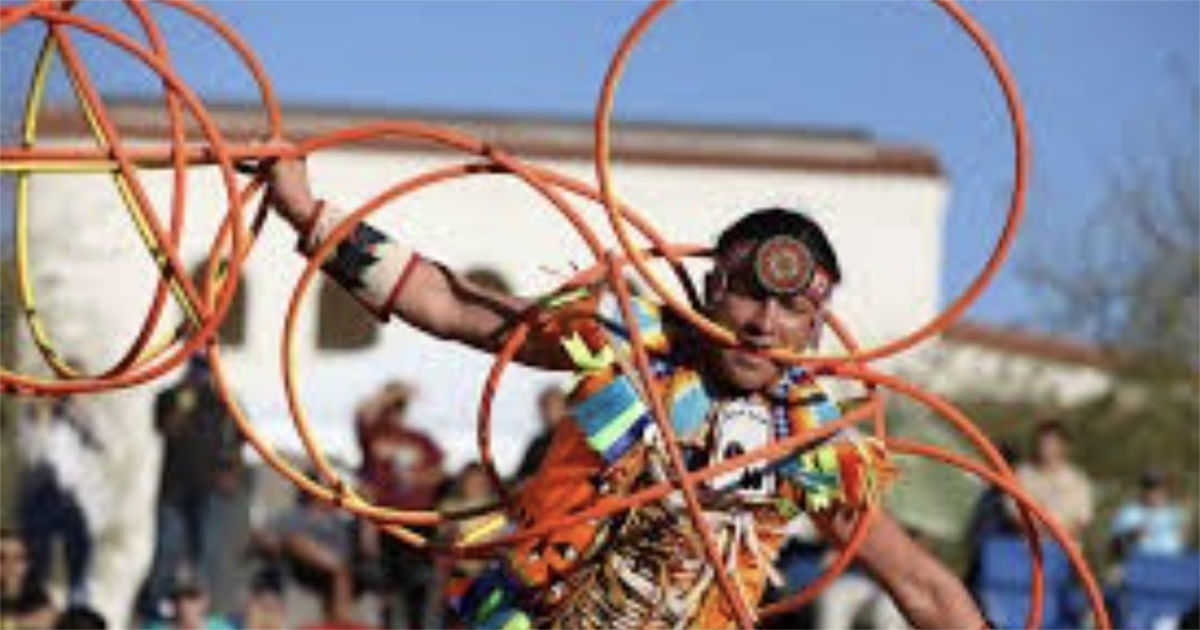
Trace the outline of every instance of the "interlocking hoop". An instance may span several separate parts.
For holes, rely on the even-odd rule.
[[[464,518],[470,514],[396,510],[367,502],[330,466],[300,404],[293,339],[298,310],[324,256],[364,218],[413,192],[458,178],[483,175],[516,177],[536,191],[583,241],[595,262],[565,285],[605,283],[624,310],[639,379],[652,379],[636,318],[630,315],[630,287],[623,271],[633,269],[670,308],[717,344],[733,344],[732,334],[694,310],[694,296],[680,259],[706,254],[702,247],[672,243],[632,208],[618,202],[610,160],[610,122],[617,86],[639,39],[673,2],[658,0],[637,17],[614,53],[594,112],[596,186],[522,160],[482,140],[445,127],[408,120],[346,128],[296,144],[283,143],[283,120],[268,77],[249,46],[213,12],[182,0],[158,0],[157,4],[183,13],[211,29],[240,58],[256,84],[265,123],[261,135],[278,141],[247,145],[231,144],[201,101],[171,65],[167,39],[143,1],[123,3],[144,33],[147,45],[98,20],[73,12],[75,2],[38,0],[0,9],[0,31],[40,22],[47,27],[27,94],[21,145],[0,147],[0,169],[15,176],[18,296],[33,340],[55,378],[36,377],[0,367],[0,385],[6,393],[29,396],[95,393],[149,382],[178,366],[195,352],[206,352],[211,360],[215,386],[247,440],[270,466],[308,494],[376,522],[403,541],[434,553],[458,557],[487,555],[558,528],[614,514],[682,492],[692,525],[701,533],[720,588],[741,626],[750,628],[758,619],[792,610],[810,600],[846,568],[865,538],[875,511],[863,511],[835,561],[820,577],[780,602],[753,611],[733,583],[696,498],[696,485],[723,473],[791,453],[853,425],[870,422],[869,430],[893,452],[927,457],[961,469],[1005,490],[1018,504],[1034,564],[1028,627],[1039,625],[1044,594],[1040,532],[1048,532],[1065,551],[1086,592],[1099,627],[1110,625],[1094,576],[1062,527],[1017,486],[1013,472],[971,420],[948,402],[904,380],[871,367],[872,361],[902,352],[946,329],[982,293],[1006,258],[1023,214],[1030,147],[1016,84],[995,45],[963,9],[950,0],[933,0],[974,42],[987,61],[1003,93],[1011,121],[1015,158],[1007,219],[982,270],[942,313],[904,336],[872,348],[861,348],[836,316],[828,321],[844,348],[842,355],[810,356],[774,347],[768,355],[781,362],[803,365],[825,376],[859,382],[868,389],[868,402],[820,429],[791,437],[700,470],[686,470],[659,399],[646,400],[667,443],[675,479],[617,497],[604,497],[584,511],[482,543],[458,544],[435,542],[410,529]],[[262,437],[231,394],[216,334],[238,287],[239,272],[268,212],[259,195],[261,180],[239,178],[234,162],[284,156],[305,157],[326,149],[367,141],[427,142],[470,155],[466,161],[421,173],[390,186],[352,212],[310,259],[286,307],[280,354],[286,395],[297,433],[318,475],[314,480],[279,455]],[[65,360],[39,313],[29,270],[29,177],[36,172],[109,173],[148,252],[161,274],[143,324],[121,359],[100,374],[88,375]],[[125,144],[73,41],[79,34],[105,41],[159,77],[170,131],[169,144]],[[210,247],[200,286],[186,272],[177,247],[186,225],[186,171],[197,164],[218,167],[227,211]],[[39,146],[36,125],[52,60],[57,56],[64,66],[94,137],[94,146]],[[915,441],[888,436],[883,403],[885,392],[918,401],[969,440],[981,458],[976,459]],[[481,394],[478,415],[479,456],[507,506],[508,495],[492,463],[490,435],[492,401],[505,371],[529,333],[531,322],[521,320],[498,353]],[[140,169],[171,169],[174,175],[168,225],[162,225],[139,178]],[[648,265],[652,257],[668,260],[693,300],[680,299]],[[167,298],[172,296],[185,314],[185,320],[164,331],[161,317]],[[603,206],[606,220],[590,219],[573,206],[580,198]],[[620,243],[620,250],[605,250],[597,234],[598,225],[607,225]],[[197,121],[203,142],[188,142],[184,132],[185,115]],[[649,244],[645,249],[634,243],[631,228]]]

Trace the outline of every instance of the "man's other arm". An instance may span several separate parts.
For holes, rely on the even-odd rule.
[[[926,549],[919,544],[885,511],[881,509],[874,520],[858,553],[858,559],[864,567],[889,593],[909,622],[916,628],[960,628],[965,629],[986,627],[987,623],[972,597],[960,580]],[[822,529],[839,540],[847,540],[856,519],[848,512],[844,511],[830,518],[821,519]]]

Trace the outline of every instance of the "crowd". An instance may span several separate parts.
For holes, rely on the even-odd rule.
[[[298,491],[289,506],[252,520],[251,475],[241,456],[242,440],[214,391],[205,361],[193,359],[181,380],[156,396],[152,419],[164,445],[154,557],[136,605],[135,622],[144,628],[355,628],[452,627],[458,623],[445,602],[453,579],[481,572],[485,560],[436,561],[381,531],[378,527]],[[95,541],[89,535],[88,480],[80,467],[101,448],[90,435],[87,421],[69,398],[30,402],[20,420],[21,473],[17,530],[5,530],[0,541],[0,584],[3,594],[1,628],[104,628],[106,620],[89,606],[86,575]],[[443,450],[433,438],[407,421],[413,389],[394,381],[361,403],[353,415],[359,453],[356,491],[378,505],[407,510],[438,510],[469,515],[440,528],[415,529],[432,540],[451,540],[482,522],[481,509],[498,501],[485,470],[476,462],[448,472]],[[1002,450],[1015,466],[1020,483],[1078,540],[1091,528],[1097,500],[1090,479],[1072,457],[1069,434],[1062,424],[1048,421],[1035,427],[1025,458],[1006,445]],[[1173,496],[1171,480],[1162,470],[1147,469],[1109,524],[1109,547],[1116,569],[1106,577],[1111,585],[1121,580],[1121,560],[1134,555],[1169,556],[1186,553],[1189,544],[1186,511]],[[778,623],[823,628],[905,628],[904,620],[882,591],[860,572],[852,568],[821,595],[815,605]],[[992,487],[981,493],[968,524],[965,545],[970,551],[966,581],[980,593],[986,586],[986,541],[1020,536],[1019,510],[1004,493]],[[788,583],[773,594],[778,598],[813,579],[834,555],[811,530],[798,527],[779,562]],[[512,481],[516,484],[536,471],[554,427],[567,414],[566,400],[558,387],[549,387],[537,399],[543,429],[529,444]],[[62,547],[64,585],[49,590],[54,546]]]
[[[142,584],[133,617],[139,628],[368,628],[441,627],[453,624],[445,605],[445,589],[453,578],[480,571],[484,561],[438,562],[367,523],[297,490],[291,504],[259,516],[253,503],[253,473],[242,459],[243,441],[217,394],[205,359],[191,359],[181,379],[156,395],[151,418],[163,446],[152,563]],[[88,456],[101,447],[90,434],[87,417],[69,397],[26,404],[19,420],[21,467],[17,522],[21,528],[3,531],[2,552],[3,603],[0,609],[0,628],[111,627],[89,604],[86,578],[95,543],[88,525]],[[472,461],[457,471],[448,471],[443,450],[431,436],[408,423],[408,405],[414,393],[409,385],[392,381],[361,403],[353,416],[359,456],[355,491],[377,505],[404,510],[433,510],[467,513],[496,503],[491,482],[482,466]],[[538,397],[543,429],[528,447],[512,480],[517,483],[536,469],[549,441],[550,430],[565,412],[565,398],[558,387],[548,387]],[[441,528],[414,528],[432,540],[450,540],[482,518],[467,516]],[[51,588],[58,545],[62,549],[64,588]]]
[[[1148,466],[1137,481],[1121,491],[1124,501],[1105,525],[1106,549],[1098,550],[1111,568],[1101,576],[1108,610],[1119,625],[1141,625],[1132,621],[1121,591],[1126,585],[1125,564],[1136,561],[1164,566],[1187,555],[1194,529],[1189,527],[1187,511],[1174,494],[1170,477],[1163,469]],[[1034,426],[1025,458],[1010,445],[1002,445],[1000,451],[1014,468],[1021,487],[1060,524],[1074,547],[1087,551],[1087,535],[1094,526],[1097,492],[1092,480],[1074,456],[1069,428],[1059,421],[1046,421]],[[1022,522],[1016,502],[994,486],[982,493],[973,510],[964,541],[971,551],[966,579],[980,601],[985,601],[998,576],[1017,571],[1028,571]],[[1042,548],[1047,560],[1047,627],[1084,627],[1094,623],[1080,584],[1068,567],[1065,553],[1055,542],[1044,542]],[[1187,609],[1161,614],[1154,619],[1155,627],[1177,627],[1187,614],[1186,627],[1196,627],[1197,601]],[[996,602],[994,618],[1002,617],[1015,623],[1025,617],[1027,602],[1018,599],[1007,604]],[[1180,582],[1180,588],[1195,590],[1186,574]]]

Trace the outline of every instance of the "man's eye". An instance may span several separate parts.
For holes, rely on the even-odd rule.
[[[782,306],[787,310],[799,316],[810,316],[814,311],[812,305],[806,298],[799,296],[788,299],[782,302]]]
[[[729,291],[738,295],[750,297],[756,297],[759,292],[756,288],[754,284],[738,279],[733,279],[728,285],[728,289]]]

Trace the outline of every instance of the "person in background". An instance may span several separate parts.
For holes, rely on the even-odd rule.
[[[102,494],[103,490],[97,488],[93,470],[104,449],[89,425],[88,418],[77,402],[69,395],[57,398],[34,401],[26,407],[19,428],[19,443],[23,466],[18,493],[18,511],[29,552],[29,570],[34,581],[44,584],[49,576],[55,541],[61,540],[65,554],[69,590],[67,599],[72,604],[87,603],[87,579],[93,553],[92,533],[84,502],[89,493]]]
[[[1117,510],[1112,522],[1110,538],[1112,551],[1119,560],[1133,554],[1156,555],[1178,555],[1185,550],[1186,513],[1184,509],[1172,499],[1168,479],[1165,473],[1150,468],[1141,475],[1137,499],[1126,503]]]
[[[165,618],[155,620],[147,626],[148,630],[234,630],[235,626],[225,616],[210,612],[210,602],[207,586],[201,576],[185,565],[178,570],[169,591],[171,613]]]
[[[248,521],[248,503],[244,500],[246,475],[241,456],[242,437],[214,386],[207,357],[197,353],[190,359],[182,379],[157,395],[154,405],[154,421],[164,446],[157,514],[158,523],[154,559],[141,597],[140,612],[148,618],[159,617],[171,578],[185,567],[199,571],[208,584],[221,586],[212,595],[215,609],[223,613],[232,612],[236,590],[228,593],[232,581],[224,554],[231,549],[241,549],[245,543],[233,539],[237,521]]]
[[[354,567],[352,563],[355,541],[351,521],[347,514],[301,490],[296,490],[296,505],[275,517],[258,539],[258,546],[269,555],[278,558],[282,567],[302,586],[320,597],[324,616],[327,620],[348,621],[353,616],[354,590]]]
[[[424,432],[409,426],[407,412],[413,392],[409,385],[400,381],[394,381],[387,384],[376,394],[359,406],[355,416],[356,433],[361,453],[360,477],[365,489],[381,504],[401,509],[429,509],[434,505],[438,486],[444,479],[442,468],[444,456],[441,448]]]
[[[286,614],[283,595],[284,586],[281,571],[268,568],[258,572],[251,582],[245,605],[238,624],[241,628],[260,630],[282,630],[287,627]]]
[[[85,605],[74,605],[63,611],[57,616],[54,627],[57,630],[106,630],[108,626],[107,622],[101,613]]]
[[[30,572],[28,552],[23,538],[14,530],[0,530],[0,630],[21,629],[49,629],[54,623],[57,612],[47,591],[42,583],[34,580]]]
[[[402,510],[429,510],[435,506],[438,488],[444,480],[442,450],[428,434],[409,426],[407,412],[413,392],[410,386],[400,381],[392,381],[358,407],[355,424],[362,460],[359,476],[363,493],[377,505]],[[363,544],[369,555],[378,554],[381,560],[387,595],[388,625],[394,627],[426,627],[424,616],[428,597],[427,588],[433,576],[433,565],[428,555],[378,531],[376,527],[365,527]],[[412,528],[420,534],[431,535],[432,531],[426,528]]]
[[[466,464],[455,478],[448,495],[438,503],[438,511],[444,514],[452,514],[480,509],[495,504],[497,498],[487,474],[481,464],[473,461]],[[430,626],[444,627],[446,623],[439,623],[449,618],[444,595],[449,585],[462,578],[479,576],[487,567],[489,561],[481,559],[439,559],[436,564],[435,580],[429,604],[441,612],[442,619],[428,619]],[[490,511],[472,516],[451,519],[439,530],[439,538],[448,541],[459,540],[489,523],[494,522],[495,512]]]
[[[981,493],[973,506],[966,529],[964,547],[969,550],[966,582],[972,589],[977,589],[983,542],[990,537],[1020,535],[1019,517],[1007,508],[1008,494],[996,485],[988,485]],[[1015,466],[1017,462],[1016,450],[1011,443],[1002,442],[997,445],[998,452],[1010,466]]]
[[[1039,423],[1033,432],[1031,460],[1019,465],[1016,470],[1017,480],[1041,506],[1048,510],[1066,530],[1075,542],[1079,543],[1094,514],[1093,492],[1091,480],[1071,459],[1069,432],[1061,422],[1052,420]],[[1015,517],[1018,513],[1015,501],[1007,501],[1009,513]]]
[[[548,385],[539,393],[537,401],[542,428],[540,432],[528,445],[523,455],[515,476],[517,481],[528,478],[536,472],[549,447],[555,429],[559,423],[567,414],[566,396],[561,387],[557,385]]]

